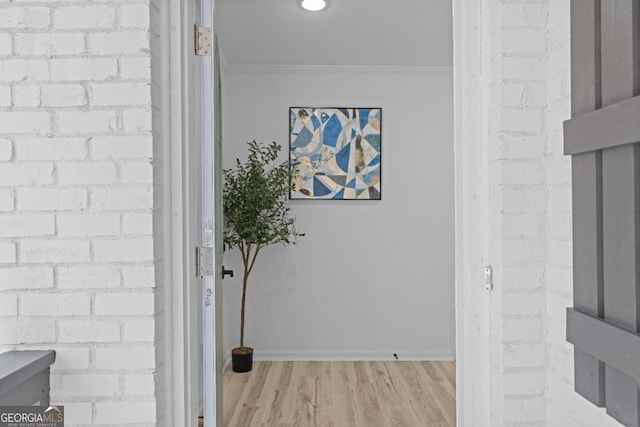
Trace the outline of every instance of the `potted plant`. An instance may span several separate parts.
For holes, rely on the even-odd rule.
[[[291,184],[289,162],[274,164],[281,149],[280,145],[274,142],[269,145],[258,144],[255,140],[247,143],[249,152],[248,159],[243,163],[237,158],[235,168],[224,170],[223,210],[225,222],[224,241],[228,247],[239,249],[243,264],[240,335],[240,346],[232,350],[232,368],[234,372],[249,372],[252,368],[253,348],[245,346],[244,340],[247,284],[258,254],[265,246],[278,243],[289,244],[295,243],[298,237],[305,236],[294,228],[295,218],[289,216],[289,209],[285,203]]]

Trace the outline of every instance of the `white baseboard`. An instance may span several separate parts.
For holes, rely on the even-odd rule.
[[[261,361],[389,361],[396,360],[393,351],[319,351],[268,351],[254,350],[254,360]],[[451,361],[455,359],[455,354],[446,352],[422,351],[406,351],[408,352],[397,351],[398,360],[405,361]]]

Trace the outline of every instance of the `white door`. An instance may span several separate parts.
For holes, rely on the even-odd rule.
[[[203,331],[203,395],[205,427],[222,427],[222,330],[221,326],[222,310],[221,278],[222,242],[222,175],[220,117],[220,95],[219,62],[217,52],[217,43],[213,36],[213,56],[202,56],[202,112],[203,124],[202,133],[203,137],[202,156],[202,239],[203,253],[211,253],[212,271],[203,274],[203,296],[202,301]],[[214,0],[202,0],[201,18],[201,26],[213,28]]]

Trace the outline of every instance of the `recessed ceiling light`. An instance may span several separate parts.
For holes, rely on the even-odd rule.
[[[300,6],[304,9],[308,11],[314,11],[312,12],[320,11],[326,8],[328,3],[324,0],[303,0],[300,2]]]

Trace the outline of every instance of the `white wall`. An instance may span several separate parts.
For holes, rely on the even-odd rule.
[[[490,196],[487,204],[490,223],[487,263],[493,266],[495,287],[491,295],[491,426],[531,425],[544,426],[546,418],[545,396],[546,382],[545,310],[544,272],[546,235],[545,226],[548,192],[546,176],[544,111],[546,103],[547,7],[546,2],[488,2],[492,5],[485,10],[489,33],[486,43],[487,84],[491,88],[487,105],[489,139],[487,172],[489,176]]]
[[[394,352],[401,358],[454,358],[454,340],[452,78],[450,69],[382,69],[356,72],[345,68],[321,70],[251,69],[227,69],[223,83],[223,143],[225,166],[229,166],[238,158],[246,157],[245,142],[252,139],[264,142],[279,141],[283,146],[282,160],[287,159],[288,139],[288,108],[292,106],[382,107],[382,201],[290,201],[299,229],[307,234],[296,246],[267,248],[258,260],[249,284],[246,335],[246,344],[255,347],[257,358],[318,359],[391,359]],[[225,266],[236,271],[236,279],[225,279],[224,312],[226,350],[238,345],[241,262],[237,253],[225,253]]]
[[[66,405],[66,425],[156,425],[154,317],[155,284],[152,221],[153,195],[150,77],[149,6],[147,0],[93,2],[0,2],[0,317],[0,352],[12,349],[55,349],[58,355],[51,371],[52,403]]]

